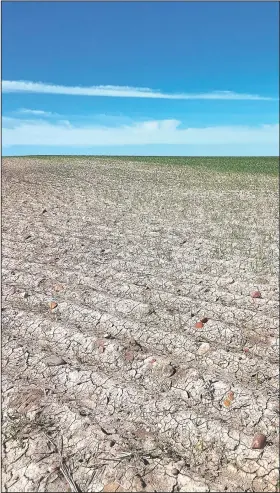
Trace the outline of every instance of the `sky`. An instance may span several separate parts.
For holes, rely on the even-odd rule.
[[[268,156],[279,155],[279,40],[279,2],[57,2],[2,2],[2,155],[56,154],[107,155],[156,155],[215,156],[238,155]]]

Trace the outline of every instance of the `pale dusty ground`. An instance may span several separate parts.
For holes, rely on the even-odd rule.
[[[80,491],[140,491],[157,492],[276,491],[278,459],[278,425],[279,421],[278,380],[278,207],[277,178],[257,175],[226,175],[178,166],[173,167],[90,158],[49,159],[5,158],[3,162],[2,341],[3,441],[2,490],[12,492],[70,491],[69,484],[59,469],[60,457],[54,447],[57,443],[67,469]],[[252,450],[253,436],[259,431],[268,437],[264,450]],[[228,410],[221,404],[228,390],[235,394]],[[195,323],[203,316],[210,318],[202,329],[195,329]],[[250,292],[261,290],[262,299],[251,299]],[[50,311],[49,302],[57,301],[57,308]]]

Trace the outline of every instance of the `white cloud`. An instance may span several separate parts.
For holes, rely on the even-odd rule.
[[[117,127],[94,125],[75,126],[68,121],[60,121],[53,123],[42,120],[19,120],[4,117],[2,121],[3,126],[2,133],[2,141],[3,147],[14,146],[39,146],[76,147],[119,146],[166,144],[175,145],[194,145],[198,146],[213,145],[272,145],[274,149],[278,149],[279,143],[279,124],[255,126],[226,126],[198,128],[183,128],[180,121],[174,120],[159,120],[134,123]]]
[[[207,93],[166,93],[148,88],[143,88],[124,86],[111,86],[113,85],[84,87],[76,86],[64,86],[51,84],[47,84],[42,82],[20,81],[2,81],[2,93],[37,93],[86,96],[122,97],[129,98],[145,98],[183,100],[274,100],[274,98],[252,94],[245,94],[228,91],[215,91]]]
[[[35,116],[46,117],[57,116],[57,114],[55,113],[45,111],[41,110],[37,110],[22,108],[17,111],[17,112],[21,114],[29,114]]]

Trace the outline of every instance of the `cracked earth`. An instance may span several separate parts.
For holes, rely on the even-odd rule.
[[[177,492],[266,492],[277,491],[279,443],[278,357],[279,353],[278,316],[278,209],[277,176],[227,174],[184,166],[173,166],[109,158],[51,158],[4,158],[2,180],[2,409],[2,490],[8,492],[118,491]],[[254,435],[263,433],[267,440],[262,448],[251,448]],[[252,298],[253,291],[261,292],[261,298]]]

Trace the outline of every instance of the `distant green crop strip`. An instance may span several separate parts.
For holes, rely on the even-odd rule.
[[[261,174],[277,176],[279,173],[279,157],[192,157],[170,156],[166,157],[156,156],[117,156],[79,155],[31,155],[29,156],[21,156],[24,157],[39,159],[47,159],[45,160],[56,158],[57,160],[66,159],[87,159],[94,158],[102,160],[106,160],[108,159],[116,161],[141,163],[150,165],[181,166],[189,166],[193,168],[202,168],[224,173],[238,173]]]
[[[170,165],[189,166],[193,168],[202,168],[224,173],[246,173],[253,174],[258,173],[277,176],[279,172],[279,157],[163,157],[121,156],[103,156],[102,158],[109,158],[124,161],[132,161],[150,164],[161,165]]]

